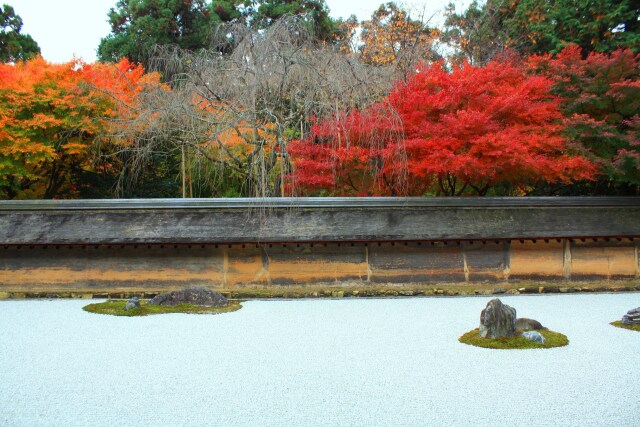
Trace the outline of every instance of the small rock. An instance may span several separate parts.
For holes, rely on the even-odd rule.
[[[540,293],[544,293],[545,289],[546,288],[542,286],[538,288],[538,292]]]
[[[129,299],[126,304],[125,307],[125,311],[137,308],[140,308],[140,301],[138,297],[134,297],[130,299]]]
[[[342,290],[338,290],[336,291],[332,291],[331,296],[334,298],[343,298],[344,296],[344,291]]]
[[[535,331],[527,331],[521,334],[526,339],[531,341],[540,343],[544,344],[546,341],[544,337],[539,332]]]
[[[541,323],[534,319],[524,318],[517,318],[515,322],[515,327],[516,331],[535,330],[547,329],[541,325]]]
[[[508,291],[504,288],[496,288],[494,289],[493,290],[493,294],[503,294],[507,292]]]
[[[135,308],[140,308],[140,300],[137,298],[139,297],[134,297],[127,301],[127,302],[124,307],[125,310],[131,310]]]
[[[353,290],[351,293],[354,297],[359,295],[359,291],[357,290]]]
[[[518,290],[514,289],[508,289],[506,293],[510,295],[517,295],[521,293]]]
[[[486,306],[482,311],[480,317],[479,335],[484,338],[496,338],[512,336],[515,334],[515,329],[516,309],[504,304],[497,298],[489,301]]]
[[[413,294],[414,294],[412,290],[403,290],[399,292],[400,295],[405,296],[413,296]]]

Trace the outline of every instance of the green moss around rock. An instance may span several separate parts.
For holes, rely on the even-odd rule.
[[[117,316],[142,316],[171,313],[206,314],[219,314],[239,310],[242,306],[239,301],[229,301],[228,305],[223,307],[205,306],[198,306],[190,304],[182,304],[175,306],[168,306],[148,305],[148,301],[144,300],[141,301],[141,307],[128,310],[125,310],[126,300],[110,300],[105,302],[89,304],[82,309],[91,313],[112,315]]]
[[[567,337],[560,333],[548,330],[539,330],[546,340],[544,344],[531,341],[523,337],[519,333],[515,336],[511,337],[493,339],[480,337],[478,328],[476,328],[466,333],[459,338],[460,342],[466,344],[484,348],[497,349],[528,349],[551,348],[564,346],[568,345],[569,341]]]
[[[616,321],[609,323],[612,325],[616,327],[631,330],[640,332],[640,325],[636,324],[632,325],[625,324],[620,321]]]

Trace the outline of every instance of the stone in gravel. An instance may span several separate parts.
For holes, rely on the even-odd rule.
[[[512,307],[504,304],[497,298],[489,301],[484,309],[481,313],[480,320],[479,335],[484,338],[498,338],[511,336],[515,335],[515,328],[516,310]]]
[[[536,330],[547,329],[542,326],[540,322],[534,319],[524,318],[517,318],[515,322],[515,327],[516,331]]]
[[[221,294],[204,287],[193,287],[175,291],[159,294],[148,302],[149,305],[174,306],[185,303],[200,306],[226,306],[228,303],[227,298]]]
[[[125,306],[125,310],[129,310],[137,308],[140,308],[140,301],[138,297],[134,297],[130,299],[129,299],[126,304]]]
[[[539,332],[535,331],[527,331],[523,333],[522,332],[522,336],[528,340],[544,344],[546,341],[544,337]]]
[[[636,324],[640,324],[640,307],[636,308],[628,311],[626,315],[623,315],[622,319],[622,323],[625,324],[629,325]]]
[[[493,294],[503,294],[507,292],[508,291],[504,288],[496,288],[492,290]]]

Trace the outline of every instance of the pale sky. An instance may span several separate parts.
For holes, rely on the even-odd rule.
[[[91,63],[96,60],[96,50],[101,39],[109,33],[110,29],[107,23],[107,14],[110,8],[115,6],[118,0],[0,0],[0,3],[11,5],[24,21],[21,33],[30,34],[39,45],[44,58],[51,62],[67,62],[75,56]],[[332,16],[346,18],[354,13],[360,20],[369,18],[374,10],[385,1],[381,0],[370,1],[366,0],[326,0]],[[424,16],[428,17],[439,13],[451,0],[413,0],[399,3],[409,4],[416,11],[425,11]],[[458,10],[469,4],[471,0],[452,0]]]

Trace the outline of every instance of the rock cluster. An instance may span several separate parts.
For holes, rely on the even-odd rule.
[[[480,318],[479,335],[484,338],[496,338],[507,337],[515,335],[515,328],[516,310],[512,307],[504,304],[497,298],[489,301],[484,309],[481,313]]]
[[[204,287],[194,287],[160,294],[153,298],[148,303],[148,305],[175,306],[184,303],[201,306],[215,306],[219,307],[226,306],[228,303],[227,298],[221,294]]]
[[[636,308],[628,311],[626,315],[623,315],[622,319],[622,323],[628,325],[640,324],[640,307]]]

